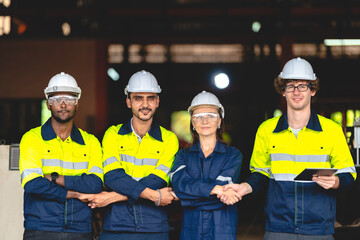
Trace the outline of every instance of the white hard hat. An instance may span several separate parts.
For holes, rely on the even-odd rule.
[[[59,73],[61,74],[57,74],[51,78],[48,84],[48,86],[44,89],[44,93],[47,99],[52,94],[59,92],[63,92],[75,94],[80,100],[81,93],[81,89],[79,88],[77,83],[75,79],[70,75],[63,72]]]
[[[283,68],[282,72],[279,75],[280,78],[285,79],[290,79],[311,80],[316,80],[317,78],[310,63],[303,59],[299,57],[293,59],[288,61]]]
[[[220,112],[223,119],[225,114],[224,112],[224,108],[221,104],[217,97],[213,94],[209,92],[203,91],[202,92],[196,95],[193,99],[190,106],[189,106],[188,110],[189,114],[195,107],[202,105],[212,105],[218,107],[220,110]]]
[[[144,70],[137,72],[130,77],[128,84],[124,90],[126,96],[130,92],[145,92],[160,93],[161,89],[156,79],[153,74]]]

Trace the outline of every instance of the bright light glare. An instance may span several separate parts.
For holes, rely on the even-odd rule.
[[[11,4],[11,0],[4,0],[2,1],[4,6],[8,8],[10,5]],[[1,1],[0,0],[0,2],[1,2]]]
[[[3,25],[4,32],[5,34],[9,34],[11,30],[11,17],[9,16],[5,16],[4,19],[4,27]]]
[[[282,115],[282,111],[279,109],[275,109],[273,115],[273,117],[276,117]]]
[[[0,16],[0,35],[1,37],[4,33],[4,16]]]
[[[120,76],[116,70],[112,68],[109,68],[107,72],[108,76],[114,81],[118,81],[120,77]]]
[[[224,89],[224,88],[228,87],[230,80],[229,82],[229,77],[224,73],[221,73],[217,74],[214,78],[214,82],[216,87],[220,89]]]
[[[360,45],[360,39],[325,39],[324,42],[325,45],[328,46],[355,46]]]
[[[63,34],[64,36],[68,36],[69,35],[71,31],[71,27],[69,23],[66,22],[62,24],[62,28]]]
[[[252,28],[253,32],[259,32],[261,28],[261,24],[258,22],[256,21],[252,23]]]

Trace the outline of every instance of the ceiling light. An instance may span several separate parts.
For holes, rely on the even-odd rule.
[[[252,31],[255,32],[259,32],[261,28],[261,24],[257,21],[256,21],[252,23]]]
[[[63,34],[64,36],[68,36],[69,35],[71,31],[71,27],[69,23],[66,22],[62,24],[62,28]]]
[[[221,73],[217,74],[214,78],[214,83],[216,87],[220,89],[224,89],[224,88],[228,87],[230,80],[229,82],[229,78],[227,74],[223,73]]]
[[[360,39],[325,39],[324,42],[325,45],[328,46],[353,46],[360,45]]]
[[[118,81],[120,77],[120,76],[116,70],[112,68],[109,68],[107,72],[108,76],[114,81]]]

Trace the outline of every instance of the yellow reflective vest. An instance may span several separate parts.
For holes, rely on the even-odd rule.
[[[174,160],[174,156],[178,149],[178,140],[175,134],[158,125],[157,123],[153,121],[150,129],[142,139],[140,144],[136,134],[132,131],[131,120],[126,124],[120,124],[109,128],[106,132],[103,139],[103,150],[104,182],[110,189],[128,197],[129,201],[115,203],[105,214],[103,229],[109,231],[164,232],[169,231],[166,209],[157,206],[151,201],[139,198],[140,193],[147,187],[153,189],[159,189],[167,186],[169,182],[169,174]]]
[[[334,233],[334,227],[336,204],[336,191],[332,189],[326,190],[314,182],[298,182],[293,179],[306,168],[334,168],[339,169],[336,173],[340,180],[340,187],[345,188],[352,185],[356,176],[356,172],[351,154],[341,127],[333,121],[312,112],[307,126],[299,131],[297,138],[289,127],[286,113],[280,117],[270,119],[261,124],[257,132],[253,152],[250,163],[251,176],[247,180],[254,192],[258,191],[260,186],[267,180],[269,184],[265,209],[265,227],[266,231],[319,235],[329,235]]]
[[[74,125],[70,136],[64,141],[57,136],[52,128],[50,118],[43,126],[32,129],[23,135],[20,145],[20,165],[21,183],[24,189],[24,224],[25,228],[29,229],[45,231],[70,232],[75,232],[84,233],[91,232],[91,210],[86,204],[76,199],[66,199],[67,191],[71,190],[84,193],[97,193],[101,191],[103,183],[102,153],[100,144],[96,137],[78,128]],[[48,180],[43,176],[52,172],[56,172],[60,175],[64,175],[65,183],[65,188]]]
[[[331,120],[316,114],[312,113],[308,126],[301,130],[296,138],[287,124],[286,115],[274,118],[264,122],[259,128],[257,133],[250,165],[251,172],[258,172],[278,181],[293,181],[295,177],[306,168],[338,168],[337,174],[342,173],[351,173],[355,180],[356,174],[353,160],[346,142],[344,134],[340,126]]]

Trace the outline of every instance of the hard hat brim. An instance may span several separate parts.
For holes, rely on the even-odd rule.
[[[67,86],[54,86],[50,87],[47,87],[44,91],[46,98],[50,97],[49,96],[49,95],[61,92],[73,94],[75,95],[80,99],[81,94],[81,90],[80,88],[76,88]]]

